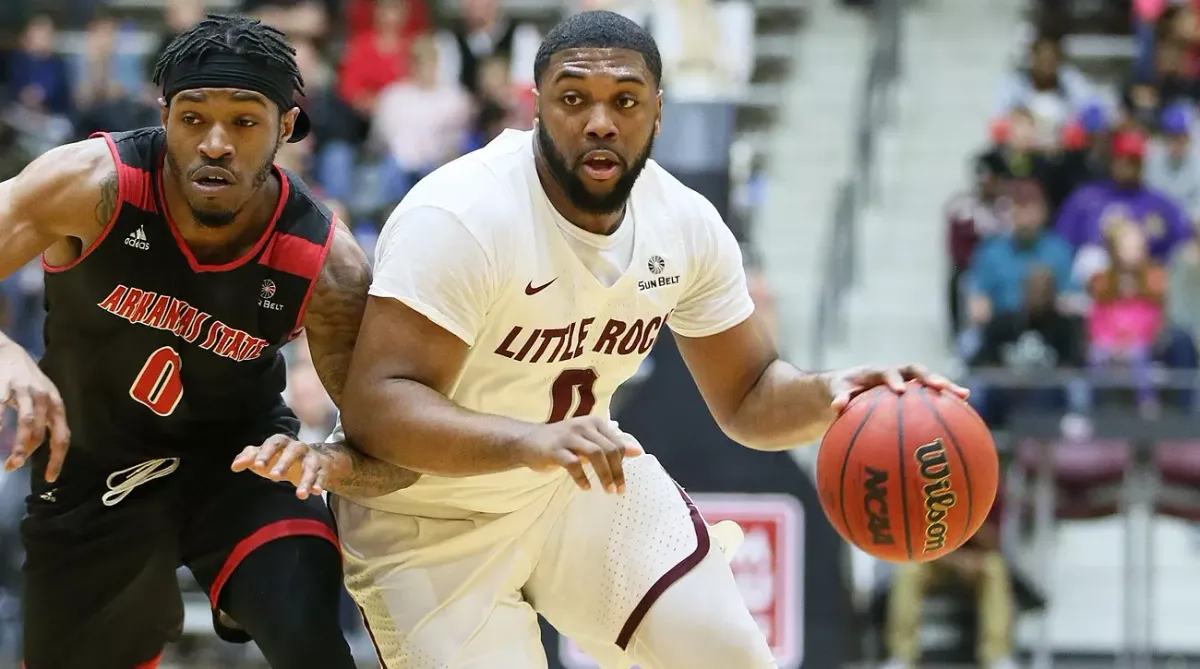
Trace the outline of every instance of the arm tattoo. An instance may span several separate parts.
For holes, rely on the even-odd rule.
[[[304,319],[304,324],[315,370],[335,405],[341,406],[342,394],[351,358],[368,297],[371,273],[365,256],[354,241],[349,231],[339,228],[319,277]],[[334,484],[334,492],[369,497],[383,495],[412,485],[420,475],[363,454],[343,441],[311,446],[316,450],[330,454],[342,452],[349,459],[352,468]]]
[[[119,201],[119,179],[117,171],[113,171],[104,177],[100,184],[100,200],[95,209],[96,220],[102,229],[108,225]]]

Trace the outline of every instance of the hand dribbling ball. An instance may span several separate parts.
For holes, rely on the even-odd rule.
[[[924,562],[937,559],[962,546],[978,530],[988,516],[997,491],[999,475],[998,458],[990,431],[975,411],[961,397],[910,382],[902,395],[880,386],[855,397],[823,436],[817,460],[817,486],[824,511],[841,537],[875,557],[892,562]]]

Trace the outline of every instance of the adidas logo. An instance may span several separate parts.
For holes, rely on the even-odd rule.
[[[150,248],[143,226],[139,226],[136,231],[132,232],[124,241],[125,245],[141,250],[148,250]]]

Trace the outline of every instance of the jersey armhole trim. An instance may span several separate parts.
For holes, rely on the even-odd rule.
[[[293,338],[299,335],[303,327],[303,323],[309,303],[317,285],[321,278],[321,272],[335,237],[340,223],[337,215],[333,213],[327,238],[320,254],[315,263],[315,276],[310,282],[307,290],[298,312],[297,319],[292,334]]]
[[[46,260],[45,251],[40,255],[43,271],[50,273],[61,273],[71,269],[83,262],[108,236],[116,224],[126,200],[129,187],[123,177],[122,163],[119,152],[114,141],[109,133],[102,132],[93,134],[89,138],[103,137],[114,160],[114,167],[118,180],[118,197],[112,213],[107,223],[95,240],[84,249],[76,259],[69,263],[59,266],[50,265]]]

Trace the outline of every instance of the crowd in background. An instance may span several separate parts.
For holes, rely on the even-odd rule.
[[[1064,58],[1062,23],[1042,26],[1000,92],[989,145],[973,161],[973,186],[948,204],[948,245],[952,269],[948,291],[948,316],[960,355],[973,367],[1003,367],[1024,375],[1058,368],[1080,368],[1126,375],[1130,390],[1104,396],[1087,383],[1067,383],[1062,387],[1024,393],[979,385],[972,401],[992,426],[1001,426],[1016,403],[1088,416],[1098,401],[1133,402],[1144,416],[1155,417],[1167,406],[1192,411],[1197,401],[1185,378],[1197,369],[1197,338],[1200,333],[1200,256],[1195,229],[1200,219],[1200,153],[1194,143],[1200,94],[1200,20],[1196,4],[1137,3],[1138,55],[1123,79],[1111,82],[1092,80]]]

